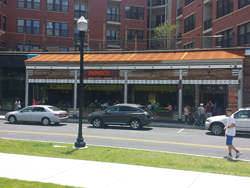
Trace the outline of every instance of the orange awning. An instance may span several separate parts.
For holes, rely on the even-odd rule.
[[[203,61],[214,60],[219,60],[240,59],[244,59],[244,50],[209,50],[207,51],[192,51],[182,52],[184,51],[176,52],[129,52],[125,53],[123,52],[117,53],[112,52],[108,53],[88,53],[84,55],[84,61],[87,63],[145,63],[175,61],[186,61],[199,60]],[[29,63],[48,63],[52,62],[61,63],[78,63],[80,60],[79,54],[72,54],[68,53],[64,54],[61,54],[40,54],[37,56],[29,59],[24,62]]]

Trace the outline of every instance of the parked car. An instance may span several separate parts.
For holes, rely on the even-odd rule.
[[[12,124],[19,122],[39,122],[44,125],[57,124],[58,124],[62,121],[68,118],[68,113],[65,111],[63,111],[56,107],[47,105],[32,105],[34,106],[29,106],[24,108],[20,110],[9,112],[5,115],[6,120],[10,122]]]
[[[235,118],[236,124],[236,130],[239,132],[244,132],[242,131],[250,132],[250,108],[242,108],[240,109],[231,115]],[[206,129],[210,130],[213,134],[218,135],[220,135],[224,133],[224,128],[227,122],[227,117],[224,115],[220,115],[222,116],[213,116],[209,118],[207,118],[205,125]]]
[[[148,124],[152,121],[153,117],[151,112],[145,107],[141,105],[133,104],[119,104],[112,106],[102,111],[94,112],[90,114],[89,113],[88,120],[93,126],[94,127],[98,128],[103,127],[109,125],[128,125],[133,129],[139,129]]]

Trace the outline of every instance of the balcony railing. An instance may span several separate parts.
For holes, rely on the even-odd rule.
[[[107,21],[111,21],[120,22],[120,15],[118,14],[107,14]]]
[[[212,19],[208,19],[204,21],[204,27],[203,25],[204,29],[205,30],[206,30],[212,27]]]
[[[182,33],[178,33],[177,36],[177,41],[181,41],[182,39]]]
[[[107,42],[106,40],[107,45],[121,46],[119,45],[121,45],[121,41],[119,39],[117,40],[118,39],[113,39],[107,38]]]
[[[183,12],[183,8],[181,7],[177,9],[177,16],[180,16]]]

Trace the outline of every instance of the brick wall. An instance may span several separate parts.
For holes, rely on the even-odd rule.
[[[247,56],[244,61],[243,68],[243,106],[245,107],[249,107],[250,105],[250,56]]]

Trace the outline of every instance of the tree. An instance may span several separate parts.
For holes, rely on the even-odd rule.
[[[170,41],[170,39],[172,35],[176,28],[176,26],[171,24],[165,23],[166,24],[162,24],[156,27],[153,31],[153,38],[157,40],[158,41],[162,41],[163,39],[163,47],[166,48],[168,46],[169,47],[170,42],[168,44],[168,40]]]

